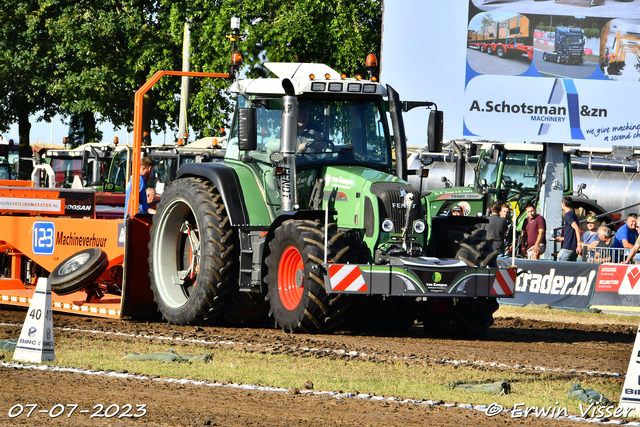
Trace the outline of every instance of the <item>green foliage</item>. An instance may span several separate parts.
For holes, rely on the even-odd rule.
[[[601,32],[599,28],[585,28],[584,30],[584,34],[586,38],[600,38],[600,34]]]
[[[0,13],[4,23],[0,31],[0,132],[17,120],[26,126],[28,140],[28,117],[39,111],[44,111],[41,118],[47,120],[60,112],[70,122],[82,118],[86,141],[100,138],[91,123],[110,122],[115,127],[132,127],[134,92],[158,70],[180,70],[182,66],[182,40],[185,22],[189,22],[191,30],[191,71],[228,72],[232,44],[226,39],[232,14],[241,17],[244,40],[236,44],[244,58],[243,74],[253,77],[263,76],[267,73],[261,64],[266,61],[324,62],[349,75],[365,73],[364,61],[368,53],[380,51],[382,0],[349,1],[345,0],[277,0],[273,1],[203,0],[135,0],[87,0],[80,2],[56,0],[6,0]],[[191,78],[189,124],[200,136],[217,135],[220,127],[228,124],[232,103],[225,93],[229,81]],[[177,123],[180,78],[166,77],[150,90],[145,100],[145,123],[142,130],[158,130]]]

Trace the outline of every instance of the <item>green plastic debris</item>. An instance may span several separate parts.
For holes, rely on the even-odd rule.
[[[498,395],[506,395],[510,393],[511,389],[510,383],[506,380],[503,380],[488,384],[453,384],[451,388],[460,388],[465,391],[474,392],[481,392],[490,393]]]
[[[194,355],[188,354],[180,355],[171,349],[166,352],[159,352],[144,354],[133,352],[129,352],[123,359],[138,361],[149,361],[172,362],[206,363],[210,361],[213,356],[212,354]]]
[[[598,392],[594,390],[590,389],[583,389],[580,384],[574,383],[571,390],[567,393],[570,398],[581,400],[586,403],[591,403],[605,405],[609,404],[610,402],[605,396]]]
[[[4,351],[11,352],[15,351],[15,348],[17,344],[18,340],[17,338],[13,339],[10,339],[0,340],[0,351]]]

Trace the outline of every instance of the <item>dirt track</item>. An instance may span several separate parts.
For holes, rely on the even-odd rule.
[[[484,412],[470,409],[373,400],[251,390],[102,377],[60,372],[46,372],[0,367],[1,392],[0,425],[225,425],[373,425],[377,426],[436,425],[491,425],[516,422],[520,425],[566,425],[567,421],[530,418],[511,419],[507,413],[488,418]],[[314,353],[316,357],[339,358],[365,354],[368,359],[381,360],[403,356],[419,363],[434,363],[464,361],[484,365],[486,369],[533,370],[540,367],[580,378],[590,371],[625,374],[635,337],[635,328],[614,325],[602,326],[556,323],[500,317],[482,340],[442,340],[425,336],[418,326],[403,336],[375,336],[370,333],[339,332],[331,335],[293,335],[270,329],[249,329],[182,327],[158,323],[100,320],[75,316],[55,315],[54,327],[87,330],[115,331],[135,335],[134,339],[147,340],[143,336],[163,336],[202,340],[210,342],[235,342],[240,349],[250,343],[257,351],[295,355]],[[8,411],[14,404],[38,403],[39,408],[51,409],[55,404],[77,403],[80,409],[91,410],[95,404],[146,404],[147,413],[141,418],[89,418],[89,414],[74,413],[71,417],[50,418],[47,414],[34,414],[28,419],[24,415],[9,419]],[[24,320],[24,311],[15,311],[2,307],[0,311],[1,330],[20,330],[15,326]],[[78,333],[71,331],[56,332],[57,336]],[[612,381],[624,382],[622,377],[610,377]],[[104,339],[124,339],[117,336],[104,336]],[[501,367],[491,366],[492,362],[505,365]]]

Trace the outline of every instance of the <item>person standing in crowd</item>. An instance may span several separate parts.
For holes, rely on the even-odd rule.
[[[528,259],[540,259],[540,257],[545,251],[546,246],[544,242],[546,234],[546,222],[542,215],[537,214],[535,207],[532,203],[528,203],[525,208],[527,216],[523,229],[524,234],[523,239],[526,244],[526,253]]]
[[[556,241],[562,242],[562,247],[558,254],[557,259],[559,261],[575,261],[578,255],[582,253],[582,247],[580,239],[580,229],[578,225],[579,220],[573,209],[573,201],[571,197],[565,196],[562,200],[561,206],[564,213],[564,222],[563,237],[556,237]]]
[[[499,216],[508,221],[509,221],[510,211],[511,211],[510,206],[506,204],[502,204]]]
[[[501,254],[505,253],[505,244],[504,240],[508,229],[508,222],[499,215],[501,208],[500,202],[495,201],[491,207],[491,214],[489,217],[489,223],[484,225],[487,238],[493,240],[493,248]]]
[[[601,263],[605,262],[609,262],[612,260],[611,251],[607,250],[613,248],[614,240],[611,229],[605,226],[598,227],[598,235],[599,239],[596,244],[595,255],[591,260],[591,262]],[[617,263],[618,254],[614,254],[613,260],[614,258]]]
[[[629,214],[625,224],[617,230],[614,240],[614,248],[633,248],[638,238],[637,221],[637,214]]]
[[[635,243],[631,249],[624,263],[629,264],[630,264],[632,259],[634,259],[636,254],[640,248],[640,239],[637,239]],[[622,227],[617,231],[619,232],[622,228]],[[637,235],[637,231],[636,229],[636,233]],[[617,238],[617,234],[616,232],[616,236]]]
[[[583,234],[582,232],[581,240],[584,245],[596,246],[598,241],[600,240],[598,230],[599,223],[596,217],[591,216],[586,219],[587,229]]]
[[[148,157],[145,157],[141,159],[139,174],[140,172],[139,195],[139,204],[137,213],[148,213],[149,207],[148,202],[147,204],[146,180],[151,177],[155,165],[154,160]],[[125,213],[125,219],[128,215],[129,211],[128,209],[130,196],[132,189],[132,179],[130,178],[126,188]]]

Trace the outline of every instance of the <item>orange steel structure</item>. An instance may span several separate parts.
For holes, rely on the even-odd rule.
[[[92,292],[80,291],[67,295],[58,295],[52,292],[53,311],[119,319],[123,317],[156,314],[156,308],[150,288],[147,265],[149,232],[152,215],[134,212],[132,207],[140,204],[138,191],[132,192],[130,206],[125,208],[130,214],[126,221],[123,209],[121,218],[113,219],[113,209],[108,216],[100,209],[115,197],[89,189],[60,189],[36,188],[32,181],[0,180],[0,254],[4,254],[5,265],[0,265],[0,304],[29,307],[38,276],[47,276],[63,261],[84,249],[98,247],[107,254],[108,268],[95,283],[112,283],[111,289],[120,289],[119,293],[104,292],[97,295]],[[132,171],[140,171],[142,138],[143,96],[164,75],[175,76],[229,78],[229,74],[173,71],[159,71],[135,93]],[[139,188],[140,174],[135,172],[131,174],[132,188]]]

